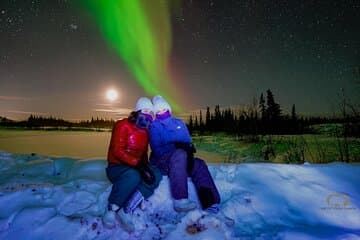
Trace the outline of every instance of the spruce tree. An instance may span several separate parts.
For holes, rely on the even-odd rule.
[[[270,120],[276,120],[280,119],[281,113],[280,105],[279,104],[275,102],[273,93],[272,93],[270,89],[268,89],[267,92],[267,118]]]
[[[193,117],[194,116],[190,115],[189,120],[189,126],[192,127],[193,125]]]
[[[200,109],[200,112],[199,115],[200,113],[199,118],[199,129],[201,133],[203,132],[204,128],[204,124],[202,116],[202,112]]]
[[[210,109],[208,106],[206,112],[206,117],[205,122],[206,120],[205,124],[207,132],[208,131],[210,130],[210,119],[211,121]]]
[[[293,104],[292,107],[291,114],[291,118],[292,120],[296,120],[297,118],[295,104]]]
[[[192,115],[190,115],[189,120],[189,127],[190,133],[193,129],[194,127],[193,119]]]
[[[266,110],[265,101],[263,93],[261,93],[259,102],[259,106],[261,117],[262,120],[266,119]]]
[[[220,127],[221,121],[221,113],[219,105],[217,105],[215,106],[214,121],[214,129],[218,131],[219,130],[221,129],[221,125]]]
[[[195,130],[199,130],[199,127],[197,115],[195,115],[195,119],[194,128]]]

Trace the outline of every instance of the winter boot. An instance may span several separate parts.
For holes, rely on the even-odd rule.
[[[208,208],[205,210],[210,213],[215,214],[219,213],[220,209],[219,210],[219,206],[218,204],[214,204],[212,205]]]
[[[213,204],[213,205],[206,209],[206,211],[223,222],[224,222],[226,226],[231,227],[233,227],[235,223],[236,222],[232,219],[228,217],[221,211],[220,212],[219,205],[217,204]]]
[[[135,226],[132,220],[132,214],[130,213],[125,213],[124,208],[123,208],[118,211],[116,216],[126,231],[130,233],[135,231]]]
[[[144,198],[141,192],[137,190],[130,196],[130,197],[128,201],[126,203],[124,208],[124,212],[127,213],[133,213],[136,208],[144,201]]]
[[[106,228],[111,228],[115,227],[117,221],[116,220],[116,213],[120,208],[115,204],[109,204],[106,212],[102,219],[103,223]]]
[[[196,203],[187,199],[174,199],[173,204],[175,211],[180,212],[187,212],[192,210],[196,208]]]

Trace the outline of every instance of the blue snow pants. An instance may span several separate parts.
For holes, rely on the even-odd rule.
[[[187,173],[187,154],[184,150],[180,149],[176,149],[175,151],[168,153],[163,154],[161,157],[157,158],[150,156],[150,162],[159,168],[163,175],[167,175],[169,177],[170,185],[170,189],[173,199],[179,199],[188,198],[188,193],[187,176],[191,177],[197,192],[201,204],[204,210],[212,205],[220,203],[220,196],[216,186],[206,164],[202,159],[198,158],[194,158],[194,165],[191,171]]]

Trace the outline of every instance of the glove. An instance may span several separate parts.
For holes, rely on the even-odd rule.
[[[155,176],[153,172],[148,165],[143,163],[139,163],[135,168],[138,170],[143,180],[146,184],[151,185],[155,183]]]
[[[183,149],[187,154],[187,170],[189,174],[192,170],[194,165],[194,153],[196,153],[196,149],[194,145],[191,143],[180,142],[176,142],[175,145],[175,147],[179,149]]]
[[[176,148],[182,149],[186,151],[187,153],[191,153],[192,154],[196,153],[196,151],[195,147],[192,143],[180,142],[176,142],[175,145]]]

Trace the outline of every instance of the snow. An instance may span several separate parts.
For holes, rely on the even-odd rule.
[[[221,212],[235,220],[235,227],[229,227],[225,225],[221,214],[212,215],[198,209],[185,214],[175,212],[172,207],[168,180],[165,176],[159,187],[147,201],[145,210],[136,209],[133,217],[137,230],[130,234],[123,230],[120,224],[111,229],[104,227],[101,220],[106,208],[108,195],[112,187],[105,174],[106,161],[102,159],[78,159],[62,157],[56,158],[34,154],[29,155],[0,152],[0,239],[154,239],[200,239],[204,240],[221,239],[360,239],[360,189],[358,185],[360,181],[360,164],[335,163],[318,165],[311,164],[295,165],[255,163],[232,165],[208,165],[222,197]],[[194,187],[189,179],[189,188],[190,198],[197,201]]]

